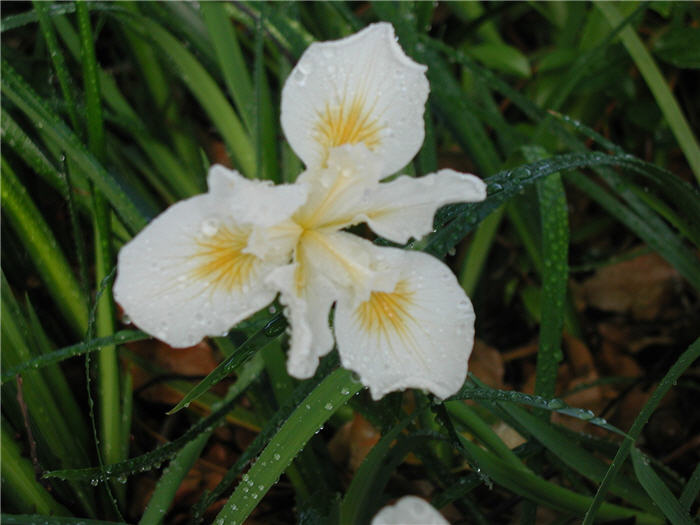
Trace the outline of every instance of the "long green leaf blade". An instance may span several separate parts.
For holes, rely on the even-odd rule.
[[[620,33],[621,40],[641,73],[658,104],[679,144],[696,178],[700,183],[700,146],[678,104],[650,53],[646,49],[634,30],[627,25]],[[595,5],[607,18],[612,25],[617,25],[623,20],[614,3],[609,3],[597,1]]]
[[[649,460],[635,447],[632,447],[631,452],[631,457],[635,473],[640,483],[669,521],[674,525],[691,525],[694,523],[689,514],[683,509],[681,505],[658,475],[649,464]]]
[[[284,329],[286,322],[282,316],[278,315],[271,320],[263,327],[245,341],[233,354],[223,361],[188,393],[174,408],[169,411],[169,414],[179,411],[223,379],[245,362],[256,352],[271,343]]]
[[[99,190],[105,194],[117,212],[134,232],[139,231],[147,222],[149,217],[155,214],[144,203],[138,202],[134,195],[130,195],[120,182],[101,165],[84,147],[80,141],[55,114],[48,109],[33,90],[14,70],[3,58],[2,69],[2,91],[39,128],[78,166],[85,175],[91,178]]]
[[[352,379],[352,373],[344,369],[338,369],[326,378],[296,409],[271,441],[245,476],[216,518],[221,523],[242,523],[306,443],[331,416],[338,409],[361,389],[363,385]]]
[[[17,233],[53,298],[70,325],[76,334],[83,334],[87,328],[88,314],[87,301],[71,269],[54,236],[26,191],[17,178],[9,164],[2,158],[3,178],[1,192],[2,210]]]
[[[249,136],[245,131],[238,117],[213,79],[192,54],[179,41],[160,25],[148,18],[131,13],[115,13],[114,16],[132,30],[155,45],[159,51],[170,59],[180,77],[200,103],[224,139],[232,155],[236,167],[244,174],[250,177],[255,173],[254,152]]]
[[[584,525],[591,525],[594,521],[600,507],[609,488],[630,452],[631,448],[649,419],[665,395],[689,366],[700,357],[700,339],[697,339],[678,359],[663,378],[642,409],[628,432],[628,437],[621,444],[603,480],[600,485],[584,519]]]

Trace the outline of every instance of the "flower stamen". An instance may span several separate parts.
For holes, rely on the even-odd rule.
[[[326,104],[324,110],[318,113],[318,121],[316,127],[317,140],[323,146],[326,157],[330,148],[348,144],[364,143],[371,151],[381,145],[380,132],[382,128],[377,118],[371,118],[375,114],[374,107],[367,107],[364,98],[360,96],[355,96],[350,104],[343,102],[338,106],[332,107]]]
[[[196,268],[192,272],[192,277],[199,280],[206,280],[211,282],[214,287],[219,286],[230,292],[241,289],[250,280],[259,260],[255,255],[242,253],[247,244],[249,233],[240,228],[232,229],[225,227],[220,227],[213,235],[200,237],[196,241],[198,251],[191,256],[200,261]]]

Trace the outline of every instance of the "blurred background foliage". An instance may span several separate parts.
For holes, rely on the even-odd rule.
[[[693,523],[700,484],[699,342],[700,150],[694,134],[699,127],[700,8],[693,2],[401,2],[238,2],[78,2],[3,3],[2,22],[2,520],[7,523],[96,523],[102,520],[145,523],[293,523],[366,523],[384,503],[409,492],[430,500],[453,523],[568,523],[615,519],[619,523]],[[312,41],[342,38],[377,20],[391,21],[406,52],[427,67],[432,90],[426,110],[426,142],[405,172],[420,175],[445,167],[476,173],[489,182],[489,197],[483,204],[446,206],[436,217],[436,233],[409,246],[447,259],[476,306],[478,338],[470,365],[473,376],[453,400],[442,402],[419,392],[395,393],[374,404],[331,354],[313,379],[301,382],[286,376],[284,321],[272,306],[221,337],[178,352],[134,329],[110,298],[117,250],[167,205],[205,190],[208,166],[217,162],[274,182],[293,181],[303,167],[283,139],[279,123],[279,92],[294,63]]]

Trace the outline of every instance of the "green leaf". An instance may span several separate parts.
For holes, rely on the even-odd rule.
[[[448,401],[444,403],[448,414],[457,420],[460,426],[473,435],[502,459],[516,468],[527,468],[518,457],[494,431],[488,423],[478,415],[477,411],[462,401]]]
[[[631,456],[634,470],[638,480],[658,507],[673,525],[693,525],[694,521],[687,512],[681,506],[679,502],[674,496],[666,485],[649,464],[649,461],[636,447],[632,447],[631,452]]]
[[[171,461],[159,480],[157,485],[139,522],[140,524],[147,525],[162,523],[182,481],[200,455],[209,438],[213,432],[213,427],[200,434],[184,446]],[[216,410],[224,403],[230,403],[246,390],[250,384],[257,376],[260,371],[260,367],[247,367],[236,381],[229,389],[224,399],[211,407]]]
[[[458,243],[479,223],[493,211],[518,194],[523,189],[537,180],[556,172],[563,172],[586,167],[619,166],[651,178],[659,180],[657,168],[630,155],[606,155],[602,153],[589,153],[585,154],[564,154],[516,168],[502,171],[486,179],[488,186],[488,198],[480,203],[452,205],[445,207],[437,213],[435,222],[438,231],[427,238],[425,244],[425,250],[439,257],[443,256]],[[663,256],[668,259],[693,286],[700,290],[700,270],[695,255],[683,245],[682,241],[669,230],[665,233],[659,233],[660,224],[654,228],[634,214],[626,224]],[[587,192],[595,191],[596,184],[574,173],[568,176],[580,186],[584,186]],[[600,202],[605,199],[616,200],[603,192],[596,200]],[[619,203],[605,208],[613,214],[620,207]],[[690,190],[691,198],[696,199],[697,191]]]
[[[216,518],[222,523],[243,522],[307,442],[332,415],[335,411],[343,405],[362,388],[361,384],[353,379],[350,370],[338,369],[330,375],[303,401],[299,405],[273,438],[243,479]]]
[[[600,507],[609,488],[630,452],[631,448],[649,419],[665,395],[676,383],[678,379],[693,362],[700,357],[700,337],[679,357],[660,382],[638,415],[628,432],[628,436],[621,444],[605,476],[598,489],[584,520],[584,525],[592,525]]]
[[[579,52],[573,48],[555,48],[542,57],[537,66],[537,72],[540,74],[568,66],[579,56]]]
[[[195,521],[200,522],[205,511],[225,493],[229,490],[248,463],[258,455],[283,424],[304,400],[338,364],[337,354],[331,354],[322,360],[313,378],[303,382],[293,391],[284,404],[266,421],[264,426],[255,438],[241,454],[234,465],[230,468],[220,483],[208,494],[202,497],[193,510]],[[264,360],[254,358],[243,368],[243,375],[252,364],[257,363],[255,376],[260,372]]]
[[[226,377],[238,367],[244,363],[258,351],[269,344],[282,333],[286,325],[286,320],[279,314],[267,322],[264,326],[237,348],[235,352],[223,361],[201,381],[172,409],[167,414],[172,414],[187,406],[205,392]]]
[[[123,522],[109,521],[100,520],[70,517],[62,517],[42,515],[20,515],[2,514],[0,517],[3,523],[7,525],[74,525],[78,524],[83,525],[129,525]]]
[[[473,457],[482,471],[482,475],[486,475],[505,488],[529,500],[563,512],[583,515],[590,504],[591,498],[542,479],[527,470],[515,469],[496,456],[482,449],[461,436],[457,435],[461,448],[467,458]],[[635,524],[663,524],[662,518],[616,505],[605,503],[601,513],[601,518],[606,520],[623,519],[636,519]]]
[[[59,82],[71,124],[76,134],[80,130],[74,93],[72,88],[71,81],[62,51],[59,47],[55,34],[55,30],[48,13],[50,5],[44,2],[34,1],[33,4],[38,17],[40,27],[52,60],[55,72]]]
[[[540,396],[525,394],[520,392],[491,389],[479,382],[477,388],[469,379],[456,394],[447,399],[447,401],[469,399],[479,401],[500,401],[520,404],[539,409],[555,412],[573,417],[621,435],[627,435],[589,410],[571,407],[562,400],[557,398],[549,399]],[[471,381],[478,381],[471,374]]]
[[[541,316],[539,346],[537,358],[535,393],[548,398],[555,395],[558,364],[563,358],[561,349],[562,331],[564,326],[566,297],[568,284],[568,256],[569,240],[568,209],[564,187],[559,174],[555,173],[543,180],[537,181],[537,186],[540,208],[542,239],[541,249],[543,262],[542,275]],[[532,148],[525,151],[527,160],[532,161],[546,157],[546,152],[540,148]]]
[[[235,165],[242,173],[250,177],[255,174],[255,154],[249,136],[245,131],[238,117],[213,79],[192,54],[171,34],[161,26],[149,18],[133,13],[111,12],[113,16],[143,38],[153,43],[160,52],[169,59],[178,75],[199,102],[221,134],[231,153]]]
[[[524,55],[516,48],[503,43],[497,43],[485,42],[477,45],[468,45],[463,48],[465,52],[490,69],[517,76],[523,78],[527,78],[531,76],[531,71],[528,58]]]
[[[225,83],[238,111],[246,125],[250,135],[255,128],[255,94],[250,74],[247,68],[233,27],[227,16],[222,4],[214,2],[206,2],[201,5],[202,18],[207,28]]]
[[[698,464],[684,487],[679,499],[681,505],[685,511],[689,512],[693,503],[697,497],[700,490],[700,464]]]
[[[126,187],[104,168],[85,148],[75,134],[70,131],[57,115],[51,112],[35,92],[14,70],[3,58],[2,67],[2,91],[34,124],[38,128],[64,152],[68,158],[78,166],[84,174],[92,180],[96,186],[108,199],[117,212],[134,232],[140,230],[154,213],[132,193],[131,196]]]
[[[184,446],[170,462],[164,471],[157,484],[139,523],[143,525],[153,525],[163,523],[167,512],[175,497],[177,490],[185,477],[199,457],[211,435],[212,431],[205,431]]]
[[[57,392],[53,390],[41,371],[31,370],[22,375],[20,386],[6,385],[4,389],[15,393],[21,388],[28,415],[35,429],[34,436],[42,449],[47,451],[51,464],[69,468],[85,465],[89,460],[88,452],[85,447],[87,440],[85,436],[75,436],[80,429],[71,426],[61,409],[62,401]],[[2,305],[1,309],[2,315],[0,326],[2,334],[3,348],[0,354],[3,369],[14,366],[30,359],[34,355],[35,347],[27,337],[28,331],[21,308],[15,299],[3,274],[2,275]],[[79,483],[69,483],[77,501],[88,515],[94,515],[94,511],[92,493]]]
[[[479,225],[470,243],[469,248],[459,275],[459,282],[469,297],[473,294],[476,289],[479,278],[486,263],[490,250],[502,221],[505,212],[505,208],[500,208],[482,221]]]
[[[119,367],[115,346],[105,346],[98,355],[98,385],[100,453],[98,455],[99,464],[116,462],[124,458],[121,454],[125,448],[121,441],[124,435],[121,430],[120,384]],[[85,94],[87,134],[89,148],[92,154],[102,163],[105,159],[105,134],[94,38],[87,3],[77,3],[76,8],[81,46],[81,62],[83,70],[83,81]],[[100,191],[93,191],[93,222],[95,262],[95,277],[98,286],[105,280],[113,265],[113,257],[111,219],[108,203]],[[114,333],[115,323],[115,308],[110,285],[95,298],[96,318],[96,336],[107,336]],[[124,486],[116,486],[115,492],[124,502],[126,494]],[[89,355],[85,360],[89,375]],[[92,411],[92,403],[89,399],[90,408]],[[88,382],[88,396],[90,387]]]
[[[2,460],[1,468],[2,472],[2,489],[5,502],[9,502],[10,506],[16,510],[27,512],[32,511],[47,515],[69,515],[69,511],[56,501],[46,489],[36,480],[36,476],[30,461],[22,455],[20,448],[13,438],[7,421],[3,420],[0,430],[1,434]],[[10,523],[6,519],[6,515],[2,515],[2,523]]]
[[[557,429],[555,425],[535,417],[519,407],[503,404],[503,408],[512,416],[537,440],[545,446],[547,450],[554,454],[564,463],[592,481],[599,483],[603,478],[607,470],[607,465],[599,458],[583,449],[580,445],[572,442],[570,437]],[[621,478],[614,483],[611,488],[612,492],[637,506],[653,513],[657,512],[646,495],[638,485],[625,478]]]
[[[634,30],[627,25],[620,33],[620,38],[646,82],[679,144],[696,178],[700,183],[700,146],[678,104],[655,62]],[[619,24],[622,18],[614,4],[597,1],[595,5],[605,16],[611,25]]]
[[[654,42],[654,52],[660,59],[677,67],[682,68],[689,68],[696,69],[700,68],[700,28],[695,27],[674,27]]]
[[[87,301],[69,265],[52,232],[11,168],[3,157],[2,162],[2,176],[1,199],[3,212],[18,235],[53,299],[75,333],[81,335],[86,331],[88,316]]]
[[[208,431],[211,426],[218,425],[227,415],[234,405],[235,400],[225,404],[220,408],[188,429],[182,436],[147,453],[115,464],[106,465],[102,468],[90,468],[54,470],[44,472],[44,478],[55,478],[67,480],[88,480],[94,484],[115,478],[119,478],[159,467],[165,461],[171,458],[188,443],[204,432]]]
[[[140,117],[120,91],[113,77],[102,69],[98,68],[99,82],[104,103],[114,114],[110,116],[120,128],[130,134],[161,175],[161,179],[150,175],[150,171],[145,171],[145,175],[148,180],[168,202],[174,201],[169,188],[173,187],[180,197],[187,197],[202,191],[201,179],[190,172],[183,164],[183,160],[172,153],[168,146],[150,135],[147,127]],[[64,42],[76,61],[80,61],[80,42],[77,34],[68,20],[61,16],[56,16],[53,20]],[[149,56],[154,53],[149,44],[129,33],[127,38],[131,42],[143,43],[148,51]],[[156,70],[149,61],[149,74],[154,75]],[[105,6],[91,5],[90,8],[98,10]],[[172,130],[175,135],[179,136],[176,130]],[[169,98],[167,91],[163,96]],[[164,117],[170,120],[170,115]]]
[[[397,424],[374,445],[356,472],[350,485],[347,490],[340,507],[340,525],[350,525],[367,521],[367,515],[370,511],[368,501],[373,496],[377,496],[377,488],[373,483],[377,478],[388,453],[392,445],[401,432],[417,417],[419,411],[415,411]]]
[[[25,361],[14,367],[3,370],[0,383],[4,383],[16,375],[21,374],[29,370],[39,369],[43,367],[58,363],[72,357],[95,351],[107,346],[145,340],[151,338],[151,336],[141,331],[135,330],[122,330],[112,335],[83,342],[60,349],[49,353],[43,354],[30,360]]]
[[[7,111],[3,111],[2,119],[0,121],[3,142],[21,158],[25,164],[31,168],[34,172],[42,177],[50,185],[66,199],[68,190],[65,178],[44,154],[34,141],[25,132],[17,123]],[[88,205],[85,197],[79,194],[79,201],[83,209],[87,209]]]
[[[427,72],[432,91],[431,98],[435,102],[436,112],[446,116],[445,122],[459,142],[472,157],[482,173],[493,173],[502,164],[493,142],[479,120],[473,114],[472,104],[464,98],[464,93],[455,79],[450,66],[439,54],[429,47],[416,45],[418,36],[406,17],[400,11],[399,4],[376,2],[372,7],[380,16],[393,24],[406,52],[419,62],[430,65]]]

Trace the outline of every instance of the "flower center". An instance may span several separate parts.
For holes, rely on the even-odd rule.
[[[361,325],[366,332],[375,334],[379,337],[389,338],[392,333],[397,334],[403,340],[410,338],[409,322],[416,321],[410,312],[410,308],[413,303],[414,292],[409,288],[406,281],[399,281],[396,285],[393,292],[372,292],[368,300],[360,304],[356,311]]]
[[[259,260],[255,255],[243,253],[248,240],[249,232],[239,228],[231,228],[222,226],[211,232],[205,232],[196,242],[198,249],[192,256],[198,263],[192,273],[192,277],[199,280],[208,280],[216,287],[221,287],[230,292],[241,288],[250,280]]]
[[[374,107],[366,107],[364,98],[360,96],[355,96],[349,105],[344,101],[338,106],[331,107],[327,103],[324,110],[319,112],[316,127],[317,140],[324,148],[326,156],[330,148],[346,144],[364,143],[368,149],[373,150],[380,144],[380,132],[383,127],[379,123],[377,117],[373,118]]]

